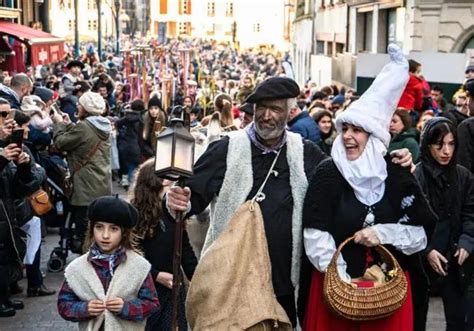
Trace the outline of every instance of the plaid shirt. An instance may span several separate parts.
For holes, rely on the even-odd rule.
[[[123,309],[116,315],[123,319],[133,321],[140,321],[147,318],[159,309],[159,303],[153,279],[149,273],[138,293],[137,298],[128,301],[124,301]],[[58,296],[58,309],[59,313],[64,319],[75,322],[91,319],[96,317],[88,315],[87,308],[88,302],[80,300],[68,285],[65,280]],[[112,279],[107,261],[91,259],[89,254],[88,260],[94,268],[103,286],[106,293]],[[114,270],[122,262],[126,259],[126,255],[124,251],[118,255]]]

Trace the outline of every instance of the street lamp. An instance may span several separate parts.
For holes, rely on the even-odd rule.
[[[78,58],[80,55],[80,46],[79,31],[78,12],[78,1],[80,0],[74,0],[74,7],[75,23],[74,27],[75,37],[74,54],[75,58]]]
[[[176,115],[171,120],[170,126],[157,137],[155,161],[155,174],[159,177],[172,180],[178,180],[178,186],[184,186],[183,179],[193,175],[194,151],[194,138],[184,126],[185,116],[190,116],[184,110],[182,106],[175,106],[172,111],[171,116]],[[172,313],[172,330],[177,330],[177,320],[179,292],[181,284],[181,266],[182,240],[184,225],[182,212],[176,212],[176,224],[174,238],[173,263]]]
[[[121,0],[116,0],[114,1],[115,11],[115,15],[116,35],[116,54],[118,55],[120,52],[120,16],[121,4]]]
[[[174,106],[172,113],[180,117],[171,118],[170,126],[157,137],[155,165],[155,175],[175,181],[181,178],[185,178],[191,176],[193,172],[194,154],[194,138],[186,129],[184,125],[186,113],[181,106]],[[180,112],[180,114],[175,113]]]
[[[98,32],[98,53],[99,61],[103,60],[102,59],[102,36],[101,11],[102,13],[101,6],[101,0],[96,0],[97,13],[98,19],[98,26],[97,24]]]

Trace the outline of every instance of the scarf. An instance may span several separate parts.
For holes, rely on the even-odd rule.
[[[252,123],[248,125],[245,129],[250,139],[254,145],[262,151],[262,154],[266,154],[273,153],[277,154],[280,149],[286,144],[287,137],[286,130],[284,132],[280,140],[274,145],[270,147],[268,147],[262,144],[259,139],[258,135],[255,128],[255,124],[253,121]]]
[[[99,247],[95,244],[90,248],[90,251],[89,256],[90,260],[100,260],[104,261],[108,263],[108,266],[111,276],[113,276],[117,261],[121,255],[125,252],[122,248],[117,249],[113,254],[106,254],[101,251]]]
[[[373,135],[369,135],[367,143],[361,155],[356,160],[350,161],[347,158],[345,149],[342,138],[342,134],[339,134],[336,138],[333,145],[331,155],[335,164],[339,171],[352,188],[357,199],[362,203],[368,206],[372,206],[381,200],[385,191],[385,180],[387,177],[387,165],[384,157],[387,150],[382,141]]]

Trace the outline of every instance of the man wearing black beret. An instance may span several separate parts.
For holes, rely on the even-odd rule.
[[[244,202],[254,198],[265,180],[262,198],[258,200],[262,214],[271,267],[273,291],[279,304],[285,311],[293,327],[297,326],[296,307],[296,292],[300,283],[299,279],[301,263],[303,257],[302,224],[302,208],[308,182],[313,170],[326,156],[314,143],[304,140],[300,135],[286,131],[290,108],[301,91],[294,80],[282,77],[274,77],[263,82],[246,98],[246,103],[253,103],[253,121],[243,130],[235,131],[210,146],[194,166],[194,175],[186,181],[186,188],[173,187],[167,196],[167,206],[170,213],[181,210],[187,212],[188,216],[200,213],[212,202],[210,227],[203,250],[203,259],[207,258],[205,253],[226,227],[236,211]],[[211,311],[199,310],[200,320],[213,319]],[[256,244],[249,242],[238,242],[239,247]],[[249,309],[257,311],[263,307],[250,307]],[[216,274],[220,274],[223,270],[215,269]],[[242,279],[243,284],[252,280]],[[215,299],[210,293],[209,300]],[[193,286],[198,286],[193,278]]]

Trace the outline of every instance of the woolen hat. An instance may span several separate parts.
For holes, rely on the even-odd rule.
[[[264,81],[256,87],[252,94],[249,95],[245,101],[247,103],[256,103],[263,100],[267,100],[286,99],[293,98],[297,97],[300,93],[300,89],[297,83],[293,79],[285,77],[273,77]]]
[[[131,228],[137,224],[138,216],[138,212],[134,206],[122,199],[118,198],[118,196],[105,196],[95,199],[89,206],[87,212],[87,216],[91,224],[98,222],[103,222],[112,223],[125,228]]]
[[[161,109],[162,109],[162,103],[160,99],[157,95],[154,95],[153,97],[149,99],[148,104],[148,109],[152,107],[157,107]]]
[[[336,128],[339,134],[342,132],[342,123],[348,123],[360,127],[380,140],[387,148],[391,139],[389,128],[390,123],[399,101],[409,79],[408,68],[408,62],[401,50],[396,44],[391,44],[387,47],[390,58],[390,62],[384,66],[382,70],[377,76],[372,84],[369,88],[358,100],[354,102],[342,113],[336,119]]]
[[[82,71],[83,68],[84,70],[85,65],[81,61],[75,60],[73,60],[69,62],[66,66],[66,68],[70,70],[73,67],[80,67]]]
[[[467,65],[465,71],[466,75],[469,71],[473,71],[474,73],[474,63]]]
[[[93,92],[88,91],[83,94],[79,99],[79,104],[85,109],[88,114],[95,116],[99,116],[103,114],[105,112],[106,106],[104,99],[100,94]]]
[[[45,103],[46,103],[53,99],[54,96],[54,92],[51,90],[47,88],[41,87],[35,87],[33,94],[37,96]]]

